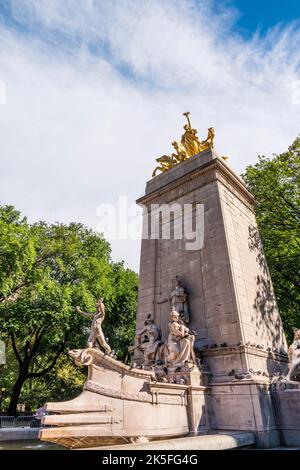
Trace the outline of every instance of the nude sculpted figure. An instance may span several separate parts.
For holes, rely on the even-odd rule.
[[[91,313],[82,311],[78,305],[75,310],[84,317],[92,319],[92,322],[89,336],[87,342],[87,348],[95,348],[98,344],[105,352],[105,353],[110,355],[112,352],[110,347],[107,343],[104,336],[102,329],[102,324],[105,318],[105,306],[101,297],[96,304],[96,313]]]

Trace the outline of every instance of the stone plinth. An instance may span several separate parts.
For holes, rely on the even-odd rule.
[[[211,429],[249,431],[255,432],[256,437],[256,443],[259,448],[266,448],[280,446],[280,436],[275,417],[269,386],[269,380],[262,380],[256,379],[232,380],[232,383],[219,383],[211,386],[211,392],[208,398],[208,404]]]
[[[293,388],[290,384],[290,388],[273,390],[272,395],[275,411],[277,426],[279,430],[281,438],[281,444],[285,446],[296,447],[300,447],[300,384],[296,382]]]

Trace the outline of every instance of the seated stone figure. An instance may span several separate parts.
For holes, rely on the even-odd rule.
[[[143,366],[150,366],[155,364],[161,359],[163,344],[161,341],[161,331],[159,327],[155,324],[151,314],[147,318],[144,323],[144,327],[139,333],[137,337],[137,348],[143,355]]]
[[[289,356],[290,366],[288,374],[286,378],[287,380],[294,381],[299,381],[300,383],[300,329],[294,328],[294,340],[292,344],[290,346],[288,352]]]
[[[196,363],[196,359],[194,351],[194,346],[195,336],[191,334],[189,329],[185,326],[180,318],[180,314],[174,309],[173,309],[170,316],[169,329],[169,333],[167,342],[165,348],[165,360],[167,364],[172,367],[181,366],[187,362],[192,363]]]

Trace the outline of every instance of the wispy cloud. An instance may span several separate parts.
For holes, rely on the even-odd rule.
[[[300,52],[300,27],[297,21],[285,27],[272,29],[263,37],[257,34],[247,41],[234,32],[235,10],[224,8],[215,13],[213,1],[162,1],[22,0],[7,0],[3,3],[0,31],[0,78],[6,85],[6,105],[0,105],[0,125],[2,168],[0,179],[0,197],[2,202],[15,204],[33,219],[60,220],[81,220],[92,227],[97,225],[96,208],[99,203],[117,200],[118,194],[127,194],[132,201],[143,192],[145,181],[150,177],[155,157],[170,151],[170,142],[180,135],[183,122],[181,111],[190,110],[193,124],[204,138],[208,126],[215,126],[217,152],[230,155],[230,163],[238,171],[242,171],[246,164],[254,161],[259,153],[271,154],[285,149],[299,132],[300,101],[298,97]],[[139,254],[139,243],[113,242],[113,252],[117,258],[124,258],[136,268]]]

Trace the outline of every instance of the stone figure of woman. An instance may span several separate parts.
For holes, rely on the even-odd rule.
[[[188,302],[189,298],[187,290],[181,283],[180,279],[176,275],[172,282],[172,286],[170,291],[169,298],[166,298],[157,302],[157,304],[161,304],[169,301],[171,304],[171,308],[175,310],[179,313],[181,320],[187,325],[190,321],[190,317],[189,306]]]
[[[172,309],[176,310],[179,314],[184,323],[188,324],[190,320],[189,314],[188,299],[188,294],[186,289],[182,285],[177,275],[172,281],[173,285],[170,294],[170,298]]]
[[[166,347],[166,360],[167,364],[173,367],[182,365],[187,362],[196,363],[196,359],[194,351],[194,346],[195,336],[191,334],[189,329],[181,321],[179,313],[174,309],[173,309],[170,316],[169,329],[169,333],[167,342]]]

